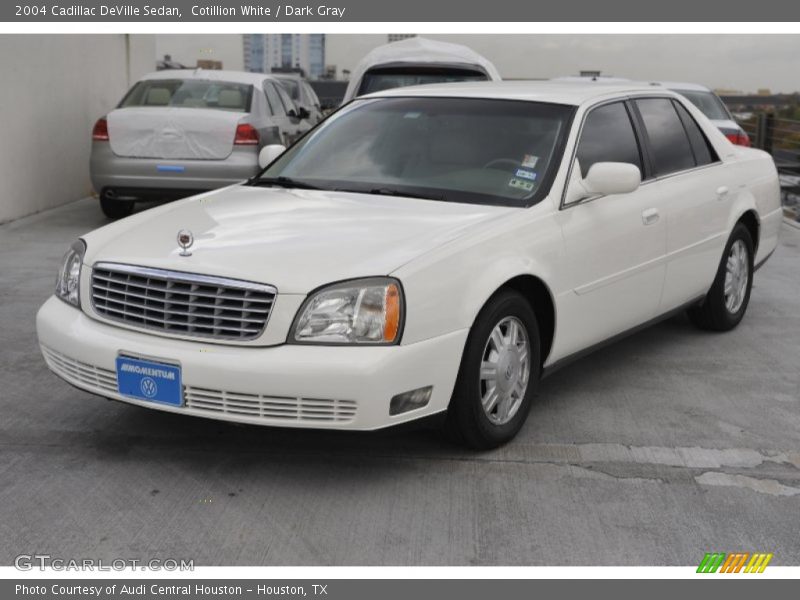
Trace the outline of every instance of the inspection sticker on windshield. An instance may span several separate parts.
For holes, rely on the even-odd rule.
[[[509,181],[508,185],[515,188],[520,189],[527,191],[531,191],[534,187],[533,183],[530,182],[523,179],[513,178]]]
[[[514,176],[534,181],[535,181],[537,177],[537,173],[535,172],[523,169],[517,169]]]
[[[525,154],[520,166],[533,169],[536,165],[538,161],[538,157],[533,155],[529,155]]]

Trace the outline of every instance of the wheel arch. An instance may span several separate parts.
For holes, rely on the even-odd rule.
[[[508,289],[516,291],[524,297],[534,310],[539,328],[541,351],[541,364],[544,365],[552,349],[556,330],[556,305],[551,291],[547,284],[539,277],[529,273],[525,273],[509,278],[493,291],[491,295],[484,301],[475,317],[497,293]]]
[[[756,199],[751,190],[747,189],[742,189],[736,196],[730,211],[727,224],[728,238],[738,223],[744,224],[747,228],[751,236],[754,247],[754,255],[756,254],[759,246],[761,227],[761,220],[757,205]]]
[[[744,224],[749,232],[753,242],[754,258],[758,251],[760,234],[760,220],[757,211],[751,208],[742,213],[736,221],[734,225],[740,223]]]

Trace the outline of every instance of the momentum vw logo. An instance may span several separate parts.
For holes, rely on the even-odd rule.
[[[148,377],[144,377],[141,381],[140,386],[141,391],[144,396],[148,398],[153,398],[157,394],[158,388],[156,382],[152,378]]]
[[[728,554],[724,553],[706,553],[703,559],[697,569],[696,573],[737,573],[741,572],[746,573],[763,573],[773,556],[773,553],[732,553]]]

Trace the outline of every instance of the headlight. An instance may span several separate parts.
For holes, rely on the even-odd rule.
[[[81,267],[83,260],[86,247],[85,243],[81,240],[76,240],[64,256],[55,287],[55,295],[66,302],[76,307],[80,306],[79,286]]]
[[[403,319],[403,298],[399,281],[389,278],[371,278],[338,283],[324,288],[309,297],[300,310],[291,331],[290,340],[301,343],[338,344],[393,344],[399,341]]]

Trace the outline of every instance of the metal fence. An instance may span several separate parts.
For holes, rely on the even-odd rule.
[[[754,147],[767,151],[773,156],[780,175],[783,205],[787,216],[796,220],[800,221],[800,121],[778,117],[773,113],[757,113],[745,119],[736,120],[749,136]]]

